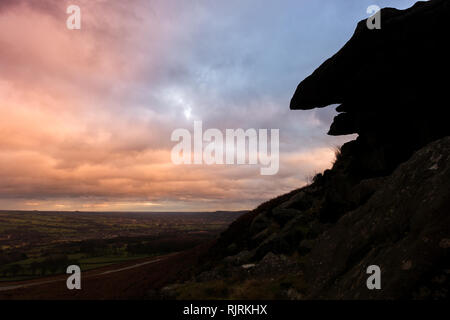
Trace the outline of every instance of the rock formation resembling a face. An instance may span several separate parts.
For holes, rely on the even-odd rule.
[[[436,0],[427,2],[419,2],[408,10],[385,9],[381,11],[382,26],[381,30],[367,28],[365,20],[359,23],[353,36],[341,50],[325,62],[311,75],[300,83],[291,101],[291,108],[304,110],[323,107],[333,104],[341,104],[336,110],[341,113],[336,116],[329,132],[330,136],[357,133],[359,137],[357,142],[359,149],[376,149],[381,145],[385,146],[378,153],[384,158],[386,170],[390,170],[411,155],[411,153],[429,142],[450,134],[450,127],[447,122],[442,101],[446,101],[448,83],[447,79],[450,69],[448,40],[450,36],[450,26],[448,22],[450,15],[450,1]]]

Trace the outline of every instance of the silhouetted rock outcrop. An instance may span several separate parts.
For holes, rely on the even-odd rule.
[[[351,143],[351,152],[355,162],[352,167],[366,177],[390,173],[399,163],[409,158],[415,150],[436,139],[450,134],[450,128],[443,103],[448,100],[448,87],[450,47],[446,39],[450,39],[450,1],[434,0],[427,2],[419,2],[411,8],[403,11],[392,9],[383,9],[381,13],[381,30],[368,30],[365,19],[359,23],[352,38],[338,53],[324,63],[310,76],[299,85],[291,103],[291,109],[300,109],[304,110],[336,104],[340,104],[336,111],[341,112],[334,120],[329,132],[330,135],[359,134],[357,141]]]
[[[212,293],[202,298],[213,298],[216,283],[228,284],[218,297],[235,297],[246,293],[246,298],[258,298],[266,291],[266,298],[300,299],[305,298],[351,299],[448,298],[450,277],[450,194],[450,128],[446,114],[447,91],[450,53],[447,44],[449,37],[450,1],[434,0],[418,3],[408,10],[382,9],[382,30],[368,30],[365,21],[360,22],[352,39],[336,54],[300,84],[291,102],[291,109],[310,109],[339,103],[338,114],[331,126],[329,134],[336,135],[358,133],[357,139],[343,145],[332,168],[316,176],[311,184],[269,201],[239,218],[221,236],[203,260],[202,269],[208,269],[206,278],[182,285],[180,293],[201,290]],[[382,271],[382,290],[368,290],[366,269],[370,265],[379,265]],[[257,274],[239,269],[238,264],[252,265],[252,270],[272,270],[261,266],[269,260],[276,261],[276,271],[259,278]]]

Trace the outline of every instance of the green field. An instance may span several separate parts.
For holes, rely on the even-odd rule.
[[[73,264],[79,265],[82,270],[89,270],[113,264],[185,250],[215,237],[243,212],[179,213],[148,213],[48,212],[12,212],[0,211],[0,281],[14,281],[64,273],[67,266]]]

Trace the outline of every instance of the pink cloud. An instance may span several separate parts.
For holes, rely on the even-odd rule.
[[[141,91],[154,89],[157,99],[161,94],[152,80],[160,77],[167,58],[177,59],[176,44],[190,42],[188,30],[199,27],[182,13],[187,4],[177,4],[161,1],[152,2],[142,1],[79,1],[82,11],[82,30],[70,31],[65,26],[65,2],[41,1],[39,5],[27,1],[5,2],[0,6],[0,66],[2,73],[0,86],[0,208],[63,210],[191,210],[248,209],[262,201],[300,186],[311,172],[329,167],[333,156],[331,149],[320,149],[283,153],[279,176],[262,178],[257,167],[239,166],[175,166],[171,163],[170,152],[171,147],[170,134],[172,128],[191,125],[184,117],[182,108],[170,106],[172,96],[164,100],[167,104],[153,108],[152,101],[136,101],[134,95]],[[266,113],[274,114],[280,106],[268,101],[265,107]],[[251,117],[253,112],[242,111],[242,116]],[[264,108],[256,101],[252,108]],[[193,8],[202,16],[201,8]]]

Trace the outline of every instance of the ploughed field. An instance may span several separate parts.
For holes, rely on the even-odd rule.
[[[107,212],[103,213],[93,212],[48,212],[0,211],[0,282],[24,280],[65,273],[67,266],[73,264],[79,265],[83,271],[139,259],[163,255],[189,249],[214,238],[243,212],[176,213],[131,213]]]

